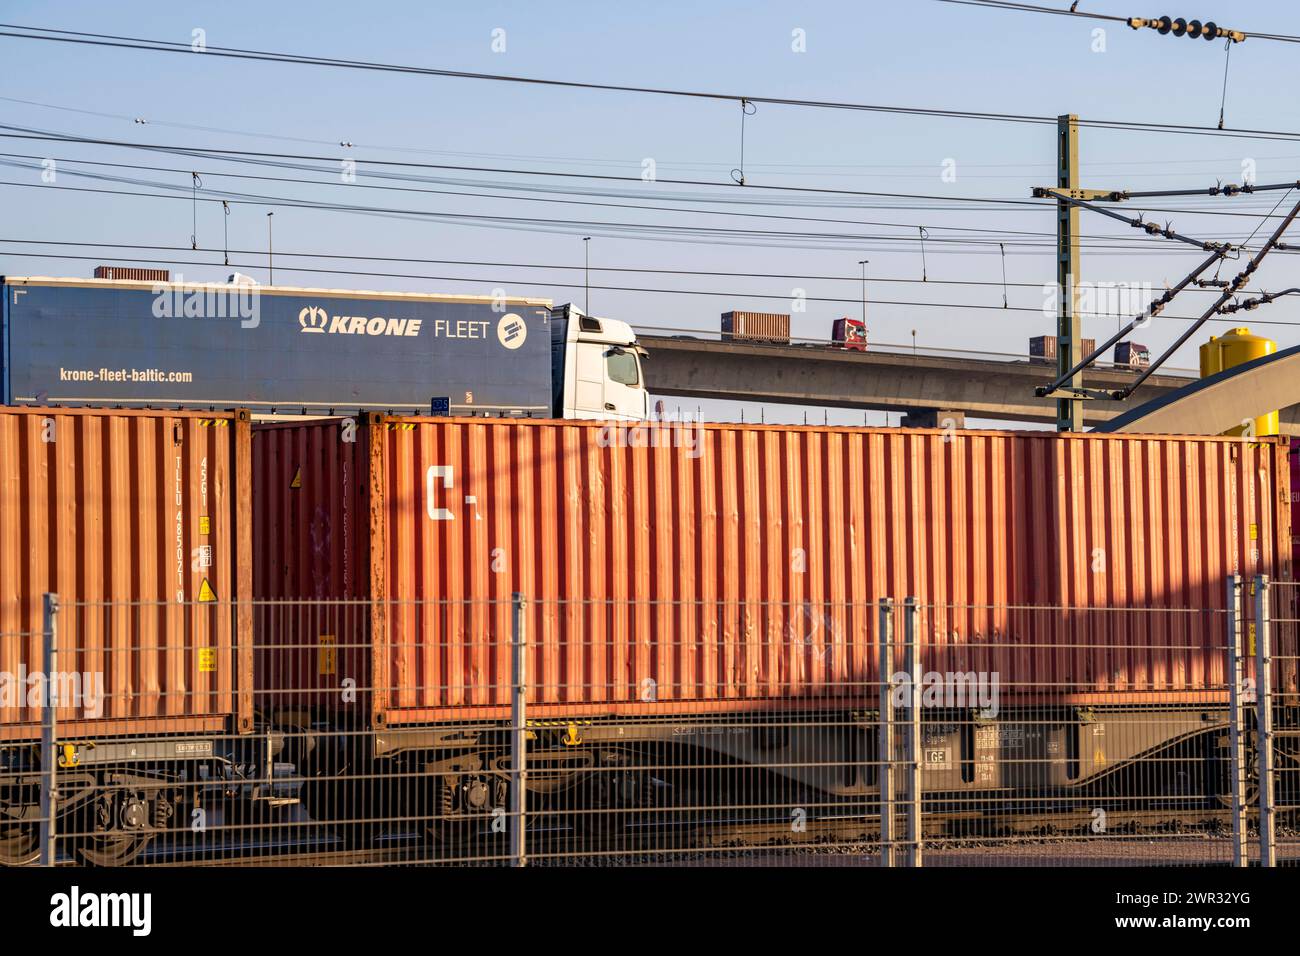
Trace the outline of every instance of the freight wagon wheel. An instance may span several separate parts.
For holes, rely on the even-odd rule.
[[[15,783],[0,784],[0,866],[18,866],[37,862],[40,853],[36,802],[38,798],[37,787]],[[0,768],[6,776],[39,770],[38,748],[34,747],[5,748],[0,754]]]
[[[0,827],[0,865],[9,866],[19,866],[33,863],[39,859],[39,829],[36,823],[13,823]]]
[[[338,741],[320,741],[302,768],[304,780],[301,790],[303,809],[317,823],[332,829],[338,839],[351,849],[369,846],[374,840],[380,825],[376,821],[380,815],[373,799],[375,787],[369,777],[375,770],[348,753]]]
[[[87,863],[96,866],[109,867],[126,865],[135,860],[152,840],[152,835],[128,832],[107,832],[92,836],[78,848],[78,852]]]
[[[1259,777],[1257,761],[1258,756],[1255,733],[1251,731],[1246,733],[1243,740],[1243,755],[1245,759],[1244,802],[1245,807],[1256,807],[1259,801]],[[1232,809],[1232,770],[1230,761],[1222,760],[1222,789],[1216,796],[1219,804],[1225,808]]]
[[[423,829],[429,850],[437,862],[445,862],[456,860],[464,861],[477,855],[487,855],[488,851],[484,850],[476,841],[477,827],[478,821],[467,819],[456,820],[434,820]]]

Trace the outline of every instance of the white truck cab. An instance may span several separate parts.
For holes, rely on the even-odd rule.
[[[571,304],[553,308],[551,312],[553,405],[557,416],[568,419],[607,420],[644,420],[649,418],[649,397],[645,387],[641,364],[647,353],[637,343],[630,325],[623,321],[589,316]]]

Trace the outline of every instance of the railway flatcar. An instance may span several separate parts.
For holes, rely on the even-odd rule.
[[[968,806],[991,794],[1085,801],[1125,792],[1124,775],[1159,769],[1162,801],[1226,793],[1225,580],[1230,573],[1292,578],[1288,448],[1278,440],[736,425],[480,422],[377,417],[254,427],[255,594],[276,601],[310,600],[300,615],[259,632],[258,699],[277,729],[313,744],[300,758],[309,810],[319,819],[359,801],[355,780],[402,779],[386,796],[364,795],[382,816],[429,813],[433,831],[492,814],[506,793],[515,595],[527,648],[530,774],[554,799],[635,805],[663,792],[669,767],[769,768],[775,785],[855,801],[872,793],[879,601],[916,597],[923,672],[1000,675],[997,708],[945,700],[925,713],[925,791]],[[1277,689],[1295,694],[1293,669]]]
[[[34,859],[42,777],[42,700],[3,694],[44,667],[42,594],[57,593],[57,669],[90,679],[57,703],[58,833],[87,862],[117,865],[221,803],[245,819],[294,804],[351,839],[370,839],[387,820],[421,821],[434,841],[493,822],[508,794],[512,643],[526,648],[530,805],[597,809],[594,820],[665,806],[771,804],[797,792],[800,802],[863,814],[877,791],[880,600],[915,597],[922,670],[996,677],[991,696],[937,701],[923,713],[926,805],[967,820],[978,806],[1097,806],[1142,795],[1173,811],[1226,796],[1225,576],[1292,578],[1291,470],[1283,440],[849,428],[370,417],[252,425],[247,414],[32,408],[0,410],[0,860],[16,864]],[[1288,663],[1274,681],[1292,729],[1297,677]]]

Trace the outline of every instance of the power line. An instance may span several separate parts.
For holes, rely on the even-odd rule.
[[[875,226],[916,229],[919,224],[782,215],[767,213],[748,213],[723,210],[693,210],[651,205],[515,196],[476,192],[431,189],[327,180],[315,180],[292,177],[276,177],[210,170],[197,170],[142,164],[117,163],[68,157],[52,157],[30,154],[0,152],[0,157],[117,168],[189,175],[197,174],[201,177],[242,179],[352,189],[373,189],[424,194],[589,206],[699,215],[757,218],[862,226]],[[1007,235],[1048,237],[1055,234],[1042,231],[935,225],[929,225],[927,229]],[[61,170],[69,174],[140,186],[140,181],[126,178],[79,172],[74,170]],[[0,163],[14,168],[41,169],[36,163]],[[1113,237],[1139,242],[1142,237]],[[336,171],[314,168],[316,172],[331,173]],[[698,199],[696,203],[709,203],[708,199]],[[148,183],[161,188],[167,184]]]
[[[473,166],[302,154],[206,147],[183,147],[57,134],[38,134],[19,126],[0,124],[0,129],[19,131],[0,134],[0,138],[74,143],[161,152],[192,157],[237,162],[246,162],[269,158],[341,163],[346,160],[361,166],[368,165],[575,179],[710,187],[743,190],[766,190],[784,192],[801,192],[842,196],[921,199],[949,202],[992,203],[1044,208],[1044,203],[1026,200],[838,189],[823,187],[749,184],[743,187],[730,182],[701,180],[657,179],[648,182],[639,176],[583,173],[512,168]]]
[[[541,280],[495,277],[491,278],[312,267],[296,265],[282,266],[283,271],[313,274],[362,276],[376,278],[411,279],[477,285],[500,283],[520,287],[552,288],[578,290],[584,288],[581,282],[566,283]],[[774,294],[723,290],[669,289],[649,286],[591,285],[597,291],[671,295],[692,295],[738,299],[760,299],[790,301],[793,297],[788,293]],[[959,303],[872,299],[874,305],[984,311],[1034,313],[1049,318],[1040,307],[1013,306],[1005,307],[1000,303]],[[168,258],[114,256],[132,262],[197,267],[260,269],[266,264],[261,260],[228,263]],[[28,258],[50,258],[80,261],[102,261],[102,256],[35,252],[29,253],[4,250],[0,255]],[[856,297],[801,296],[802,301],[838,305],[856,305],[860,300]],[[1083,318],[1112,320],[1118,316],[1113,312],[1080,312]],[[1300,321],[1260,320],[1259,325],[1300,326]],[[1197,317],[1160,314],[1159,318],[1177,321],[1197,322]],[[1237,320],[1212,319],[1223,323]],[[306,254],[291,254],[297,258]]]
[[[631,182],[647,185],[640,177],[574,173],[494,167],[478,167],[253,151],[133,143],[38,131],[19,133],[0,133],[0,139],[7,138],[107,146],[207,159],[214,161],[311,170],[312,168],[280,160],[341,163],[346,159],[362,165],[494,173],[512,175]],[[748,198],[741,199],[733,193],[727,197],[660,196],[661,201],[790,205],[784,201],[758,199],[749,190],[769,190],[784,194],[801,193],[828,194],[835,197],[856,197],[960,204],[949,211],[988,211],[1002,207],[1017,207],[1022,210],[1054,208],[1054,203],[1036,200],[836,189],[800,186],[765,186],[752,184],[742,190]],[[1221,210],[1131,206],[1153,212],[1257,217],[1250,213]],[[366,174],[377,178],[465,185],[468,181],[422,177],[375,170]],[[660,179],[648,184],[740,189],[725,182]],[[561,190],[570,193],[628,197],[640,194],[602,191]],[[883,206],[860,204],[858,208],[943,209],[943,205],[919,207],[895,205]],[[494,183],[495,188],[527,191],[532,188],[522,184]],[[21,130],[25,128],[0,124],[0,129]],[[1197,199],[1212,199],[1207,189],[1205,196]],[[93,164],[94,160],[71,160]],[[315,171],[332,171],[315,167]]]
[[[939,2],[1001,10],[1072,17],[1115,22],[1119,22],[1137,29],[1144,25],[1140,22],[1136,23],[1132,21],[1142,19],[1096,13],[1086,11],[1066,10],[1031,4],[998,0],[939,0]],[[1242,30],[1237,32],[1248,37],[1292,43],[1300,42],[1300,36],[1257,32]],[[1223,38],[1218,36],[1209,39]]]
[[[65,134],[0,133],[0,138],[21,139],[109,146],[236,163],[275,166],[274,160],[302,160],[341,163],[341,157],[303,155],[299,153],[284,153],[238,150],[219,150],[207,147],[180,147],[81,137]],[[987,211],[989,205],[1033,209],[1054,208],[1054,204],[1036,200],[988,198],[859,190],[840,190],[806,186],[751,186],[744,190],[773,190],[779,193],[808,193],[888,199],[908,199],[939,203],[962,203],[970,206],[953,207],[950,211],[969,208]],[[353,160],[358,164],[427,169],[449,169],[461,172],[486,172],[529,176],[600,179],[605,181],[646,183],[639,177],[600,174],[551,172],[547,170],[510,169],[386,160]],[[1131,207],[1148,209],[1153,212],[1256,217],[1249,213],[1200,209],[1182,209],[1162,207]],[[722,182],[710,182],[693,179],[659,179],[655,184],[737,188]],[[733,199],[695,197],[688,199],[667,198],[667,202],[730,203]],[[499,183],[503,189],[524,189],[523,186]],[[383,178],[395,177],[393,173],[368,173]],[[891,207],[870,208],[935,208],[937,212],[945,207]],[[20,127],[0,124],[0,129],[23,129]],[[93,164],[95,160],[72,160]]]
[[[139,125],[155,126],[279,141],[331,146],[338,145],[335,141],[219,126],[189,123],[130,114],[114,113],[20,98],[0,96],[0,101],[39,108],[121,121]],[[623,167],[638,165],[642,157],[626,159],[443,150],[416,146],[377,143],[356,144],[393,152],[494,159],[527,160],[542,163],[571,163]],[[874,170],[933,169],[933,162],[880,164],[860,163],[764,163],[748,162],[748,168],[766,170],[769,175],[796,175],[777,170],[818,170],[820,175],[845,176],[863,175],[859,172],[823,172],[827,170]],[[1081,161],[1082,168],[1168,167],[1172,166],[1239,162],[1240,156],[1193,158],[1180,157],[1155,160]],[[1048,170],[1056,168],[1053,163],[981,163],[963,162],[962,169],[1025,169]],[[657,165],[688,169],[727,169],[731,162],[659,159]],[[1289,161],[1300,159],[1300,155],[1258,155],[1258,160]],[[1162,173],[1128,174],[1129,176],[1166,176]],[[1021,178],[1017,175],[999,178]]]
[[[740,238],[779,241],[788,247],[799,241],[849,244],[855,249],[863,242],[909,243],[917,241],[914,237],[855,233],[827,233],[673,225],[658,223],[633,223],[604,220],[551,219],[471,213],[438,212],[390,207],[357,205],[217,190],[205,190],[210,195],[203,197],[45,183],[0,181],[0,186],[125,197],[207,203],[227,202],[238,205],[269,206],[381,216],[387,218],[455,223],[495,228],[558,232],[608,230],[605,235],[617,238],[653,238],[665,236],[695,236],[711,241]],[[962,237],[935,237],[932,242],[950,245],[996,247],[999,240]],[[1047,240],[1024,239],[1008,242],[1022,248],[1047,248],[1055,245]],[[1118,248],[1128,252],[1142,251],[1122,245],[1106,247],[1095,240],[1084,248]],[[180,190],[187,188],[173,184],[145,182],[158,188]],[[819,245],[805,248],[826,248]]]
[[[610,237],[658,239],[667,236],[694,236],[705,242],[744,239],[778,242],[787,247],[796,247],[799,242],[819,243],[801,248],[823,249],[829,244],[847,244],[856,250],[863,242],[911,243],[920,241],[914,236],[853,233],[830,233],[672,225],[659,223],[634,223],[600,220],[547,219],[531,217],[443,212],[376,206],[368,206],[210,189],[205,197],[182,195],[189,187],[176,184],[135,181],[139,184],[173,190],[172,194],[30,182],[0,181],[0,186],[87,193],[100,195],[210,203],[283,207],[379,216],[385,218],[443,222],[485,227],[570,234],[575,231],[606,230],[603,234]],[[1163,252],[1132,245],[1133,238],[1095,238],[1084,243],[1084,248],[1122,250],[1129,254]],[[963,245],[993,250],[1000,240],[965,237],[934,237],[930,241],[948,246]],[[1007,244],[1026,249],[1054,249],[1054,243],[1046,239],[1007,240]],[[84,173],[91,178],[113,178]]]
[[[549,219],[469,213],[437,212],[378,206],[367,206],[218,190],[205,190],[209,195],[200,198],[190,187],[88,173],[72,173],[76,175],[172,190],[172,194],[73,186],[45,183],[0,181],[0,186],[66,191],[111,196],[217,203],[308,209],[421,221],[434,221],[473,226],[569,234],[599,230],[606,236],[634,239],[660,239],[667,236],[679,237],[679,241],[720,241],[735,245],[769,245],[776,241],[787,247],[822,249],[843,243],[857,249],[870,242],[897,244],[921,241],[917,237],[834,232],[827,233],[669,225],[660,223],[632,223],[603,220]],[[1163,251],[1133,244],[1146,237],[1091,238],[1083,246],[1094,251],[1121,250],[1127,253],[1159,254]],[[931,241],[950,247],[964,245],[990,252],[1001,240],[966,237],[937,237]],[[1048,249],[1055,245],[1049,240],[1022,238],[1007,242],[1023,250]]]
[[[276,254],[283,258],[295,258],[432,265],[460,265],[476,267],[509,268],[567,271],[584,271],[584,266],[571,264],[397,256],[382,256],[327,252],[302,252],[280,251]],[[861,279],[856,275],[812,274],[657,268],[640,266],[597,266],[590,266],[590,271],[626,274],[668,275],[796,280],[801,281],[841,281],[858,283]],[[49,245],[112,250],[122,249],[171,252],[189,252],[191,247],[180,245],[0,238],[0,243],[20,245]],[[1054,283],[950,279],[932,278],[924,281],[919,278],[872,275],[871,282],[875,284],[923,284],[929,286],[947,285],[980,287],[1042,289]],[[266,255],[266,249],[221,249],[200,247],[197,251],[215,253],[219,251],[258,257]],[[1187,293],[1217,293],[1216,290],[1192,288]],[[384,273],[372,273],[379,276],[407,277]],[[52,258],[61,258],[57,253],[45,253]]]
[[[1127,23],[1128,18],[1084,11],[1066,10],[1012,2],[998,2],[998,0],[939,0],[943,2],[960,5],[964,5],[1050,14],[1072,17]]]
[[[1037,125],[1055,125],[1057,117],[989,111],[957,110],[818,100],[553,79],[339,59],[208,45],[199,52],[180,42],[0,23],[0,37],[127,49],[312,66],[573,89],[651,95],[742,104],[747,103],[804,108],[842,110]],[[1299,132],[1203,127],[1194,125],[1104,120],[1079,120],[1080,126],[1121,130],[1258,139],[1300,140]]]

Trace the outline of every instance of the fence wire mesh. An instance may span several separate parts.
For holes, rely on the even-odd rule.
[[[1227,609],[1005,606],[935,602],[529,601],[324,601],[101,603],[51,600],[44,631],[0,634],[0,856],[8,863],[131,865],[851,865],[1197,865],[1300,858],[1293,822],[1297,805],[1296,586],[1260,580],[1227,584]],[[202,634],[203,644],[174,639],[175,631]]]

